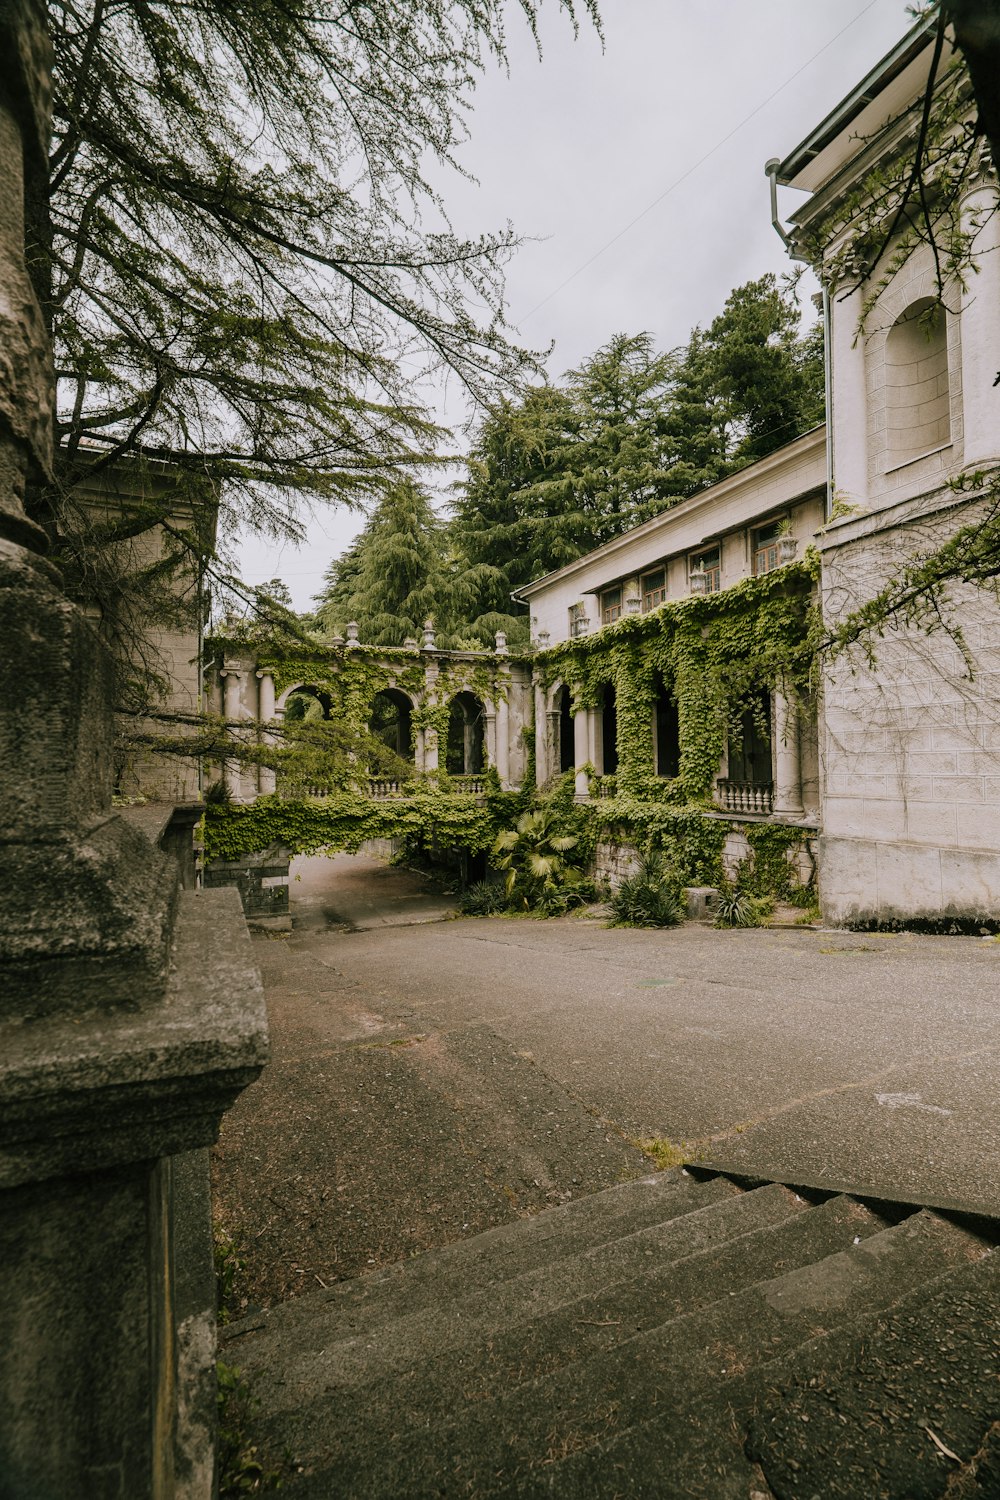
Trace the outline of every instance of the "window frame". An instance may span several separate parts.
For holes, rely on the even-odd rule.
[[[751,528],[751,548],[752,576],[757,577],[764,576],[781,566],[780,551],[780,540],[782,535],[786,534],[782,529],[791,519],[786,515],[774,518],[764,526]],[[768,562],[766,566],[760,566],[762,557]]]
[[[599,595],[599,601],[602,627],[618,622],[624,612],[624,585],[617,585],[602,589]],[[612,595],[617,595],[617,603],[606,604],[606,599]]]
[[[640,590],[642,601],[642,613],[649,613],[663,605],[667,600],[667,568],[664,564],[640,575]],[[662,578],[662,584],[654,588],[648,587],[648,580],[657,577]]]

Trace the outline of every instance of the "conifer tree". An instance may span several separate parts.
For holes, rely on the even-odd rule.
[[[441,633],[440,644],[447,644],[452,608],[446,564],[444,527],[425,492],[411,479],[398,480],[377,503],[363,532],[344,556],[331,565],[316,613],[316,622],[326,634],[343,634],[349,622],[357,622],[362,643],[383,646],[401,645],[407,637],[420,638],[425,619],[431,618]]]

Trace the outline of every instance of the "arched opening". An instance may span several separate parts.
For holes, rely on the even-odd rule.
[[[453,775],[478,775],[484,770],[484,709],[479,699],[472,692],[462,691],[453,698],[450,705],[446,757],[446,771]]]
[[[655,704],[655,775],[664,778],[674,778],[680,774],[680,744],[678,707],[673,694],[661,677]]]
[[[601,714],[602,773],[608,775],[616,774],[618,767],[616,691],[610,682],[604,686]]]
[[[896,321],[887,336],[885,350],[888,456],[889,466],[897,465],[950,442],[950,392],[948,366],[947,312],[929,296],[911,304]]]
[[[329,694],[313,685],[299,685],[285,695],[283,712],[284,722],[290,724],[297,722],[314,722],[330,719],[332,711],[332,700]]]
[[[572,698],[569,688],[564,685],[557,691],[555,704],[558,714],[559,753],[558,762],[560,775],[575,767],[575,728],[572,710]]]
[[[370,722],[370,730],[402,759],[413,762],[414,757],[414,745],[412,723],[412,705],[410,699],[397,689],[383,689],[375,694]]]

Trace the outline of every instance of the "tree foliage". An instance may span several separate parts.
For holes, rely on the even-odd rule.
[[[433,165],[456,168],[470,91],[488,59],[505,59],[503,0],[382,0],[345,5],[329,0],[48,0],[54,55],[50,244],[32,247],[51,290],[46,309],[53,325],[59,382],[60,474],[56,495],[36,498],[36,509],[51,512],[81,471],[137,451],[162,454],[223,486],[228,497],[261,524],[296,528],[295,495],[347,501],[371,493],[432,446],[437,434],[414,400],[421,371],[447,367],[481,400],[531,366],[530,356],[505,337],[501,267],[517,241],[509,229],[466,241],[451,233],[429,176]],[[519,0],[519,11],[534,30],[537,0]],[[575,0],[578,9],[596,19],[594,0]],[[574,0],[556,1],[575,23]]]

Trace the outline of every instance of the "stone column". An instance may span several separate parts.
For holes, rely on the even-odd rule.
[[[550,775],[550,755],[549,742],[551,734],[551,719],[546,713],[546,697],[540,673],[535,671],[532,678],[533,694],[535,757],[535,781],[538,786],[543,785]]]
[[[588,737],[588,755],[597,775],[602,775],[604,770],[603,741],[603,717],[600,710],[587,709]]]
[[[497,712],[495,704],[488,700],[484,703],[484,745],[488,765],[497,771],[499,776],[497,733]]]
[[[588,775],[582,768],[590,758],[590,715],[588,710],[580,708],[574,717],[574,764],[576,768],[575,787],[575,797],[580,798],[588,798],[590,789]]]
[[[774,691],[774,780],[773,813],[776,817],[800,819],[804,816],[802,793],[800,742],[800,724],[797,702],[782,683]]]
[[[241,681],[242,673],[231,664],[225,663],[219,673],[223,688],[223,717],[227,722],[226,735],[227,739],[234,740],[237,736],[232,725],[240,719]],[[221,779],[234,801],[242,800],[242,774],[240,761],[232,759],[224,759],[221,766]]]
[[[266,744],[275,744],[275,735],[262,727],[274,721],[275,709],[275,688],[272,673],[264,671],[257,671],[256,676],[259,682],[258,717],[261,728],[261,741]],[[270,795],[276,791],[276,774],[274,768],[261,765],[258,769],[258,789],[261,795]]]
[[[547,723],[546,752],[546,777],[554,777],[559,774],[562,756],[561,736],[562,732],[561,715],[558,710],[550,709],[545,716]]]
[[[832,401],[833,412],[828,416],[832,426],[834,496],[851,505],[867,506],[868,501],[868,428],[866,375],[863,334],[855,341],[859,310],[858,293],[840,302],[847,285],[830,290]]]
[[[47,538],[27,512],[52,478],[53,363],[36,289],[28,275],[25,245],[44,246],[51,56],[40,2],[0,6],[0,440],[0,838],[0,1488],[10,1496],[210,1500],[214,1481],[214,1315],[210,1245],[186,1217],[192,1204],[202,1230],[206,1161],[224,1110],[259,1072],[267,1052],[263,1000],[236,892],[178,891],[178,867],[111,802],[113,726],[110,665],[102,642],[43,555]]]
[[[497,702],[496,711],[496,768],[502,787],[507,790],[510,785],[510,752],[509,729],[510,717],[508,697],[505,693]]]
[[[970,467],[987,464],[1000,458],[1000,386],[995,385],[998,364],[997,349],[997,310],[1000,306],[1000,235],[996,212],[996,189],[985,187],[968,197],[963,205],[964,226],[971,229],[971,220],[993,214],[976,238],[978,274],[970,277],[964,294],[960,326],[964,433],[963,466]]]

